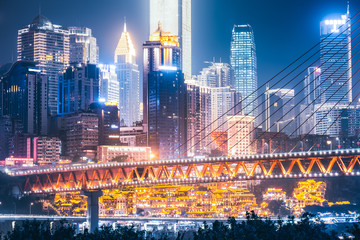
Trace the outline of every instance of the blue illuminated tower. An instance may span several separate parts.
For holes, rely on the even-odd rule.
[[[231,65],[234,71],[234,87],[242,96],[242,110],[245,115],[257,116],[257,100],[256,102],[257,96],[257,66],[256,51],[254,39],[254,34],[252,29],[250,25],[235,25],[232,31],[231,47],[230,58]]]

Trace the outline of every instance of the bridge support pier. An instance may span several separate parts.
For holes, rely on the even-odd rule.
[[[100,190],[96,190],[94,191],[81,191],[81,195],[83,195],[87,196],[87,222],[89,225],[89,230],[90,232],[94,232],[98,227],[99,219],[99,196],[100,198],[103,194],[104,193]]]

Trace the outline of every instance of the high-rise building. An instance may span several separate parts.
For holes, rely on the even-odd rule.
[[[20,121],[23,127],[22,132],[28,134],[47,134],[48,130],[48,107],[47,103],[48,93],[48,79],[36,65],[36,62],[21,61],[17,61],[7,73],[0,77],[1,104],[1,115],[7,115]]]
[[[146,41],[143,45],[143,122],[145,129],[147,129],[148,117],[148,88],[149,74],[152,72],[166,70],[181,70],[181,50],[179,46],[178,37],[168,32],[164,32],[160,23],[157,30],[149,37],[149,41]]]
[[[256,50],[253,31],[251,25],[235,25],[232,31],[231,46],[230,53],[230,57],[231,65],[234,71],[234,83],[233,87],[241,94],[242,98],[242,113],[245,115],[257,116],[258,111],[257,106],[257,65]],[[256,118],[255,123],[260,121]]]
[[[295,113],[294,106],[294,89],[267,89],[265,93],[266,103],[265,120],[266,118],[265,125],[265,130],[269,132],[269,131],[274,132],[281,132],[285,133],[289,135],[295,135],[296,125]]]
[[[187,154],[185,142],[186,142],[186,86],[184,82],[184,76],[180,70],[161,70],[150,72],[148,76],[148,144],[155,156],[160,159],[169,159],[183,157]]]
[[[191,0],[150,0],[150,34],[157,30],[158,23],[161,23],[165,32],[170,32],[176,36],[180,37],[180,46],[182,50],[182,69],[186,79],[191,78],[192,74],[191,65],[191,53],[192,55],[191,44]]]
[[[35,161],[34,162],[40,165],[57,163],[60,159],[60,155],[61,143],[60,139],[56,137],[47,137],[41,136],[39,137],[28,137],[27,140],[27,158],[31,158]]]
[[[347,103],[352,101],[352,91],[350,90],[352,86],[351,55],[351,27],[349,12],[348,10],[347,14],[341,15],[334,15],[324,19],[320,24],[320,36],[321,40],[320,45],[320,61],[322,71],[321,78],[323,93],[321,98],[321,102],[326,103],[324,102],[335,103],[341,100],[341,103]],[[336,80],[336,84],[332,83]]]
[[[97,64],[99,60],[99,50],[96,38],[92,36],[92,31],[90,28],[82,27],[70,27],[68,28],[70,40],[70,46],[69,63],[84,63]]]
[[[65,149],[64,154],[76,160],[86,158],[95,159],[96,151],[98,144],[98,115],[94,113],[75,113],[70,116],[66,117],[66,137],[64,141]]]
[[[117,103],[118,106],[119,104],[119,83],[116,72],[116,66],[114,65],[105,65],[99,64],[100,72],[100,100],[104,102],[110,102]]]
[[[254,137],[254,122],[255,118],[251,116],[239,115],[233,116],[228,116],[228,142],[227,140],[228,146],[228,156],[244,155],[253,154],[256,152],[255,150],[253,141]]]
[[[221,63],[211,62],[209,67],[203,68],[199,76],[198,74],[197,80],[198,84],[202,86],[215,87],[224,87],[233,86],[234,77],[233,75],[233,71],[228,63]]]
[[[116,71],[119,84],[119,101],[120,117],[123,124],[121,125],[132,126],[135,121],[140,121],[140,86],[139,71],[138,66],[136,63],[136,54],[134,46],[129,33],[126,27],[126,23],[125,23],[123,32],[117,46],[115,50],[114,59],[116,66]]]
[[[63,73],[58,75],[59,93],[58,114],[61,115],[79,112],[80,111],[87,111],[91,103],[99,101],[100,83],[100,72],[99,68],[95,65],[91,64],[76,64],[78,65],[73,65],[67,68]]]
[[[187,120],[188,142],[188,155],[205,154],[209,154],[213,150],[218,147],[216,144],[216,140],[212,139],[211,134],[215,131],[226,131],[227,127],[226,123],[227,121],[227,116],[236,114],[240,112],[240,104],[235,107],[233,106],[240,101],[240,94],[236,92],[236,90],[229,87],[211,87],[199,85],[197,80],[188,80],[187,82]]]
[[[18,30],[17,51],[18,56],[17,57],[18,60],[31,61],[37,62],[37,66],[48,78],[48,110],[51,115],[57,115],[58,99],[58,72],[63,70],[69,63],[69,31],[61,28],[61,26],[53,24],[45,17],[41,15],[36,16],[30,25],[22,29]]]
[[[90,110],[98,115],[98,120],[99,120],[98,124],[99,140],[98,139],[99,145],[120,145],[120,127],[119,110],[116,102],[107,102],[103,103],[101,102],[97,102],[90,105]]]

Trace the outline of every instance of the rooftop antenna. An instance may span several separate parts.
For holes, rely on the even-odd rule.
[[[41,15],[41,2],[39,2],[39,15]]]
[[[349,9],[349,4],[350,6],[349,1],[349,0],[347,2],[347,14],[348,18],[350,16]]]
[[[126,17],[124,17],[124,32],[127,32],[126,21]]]

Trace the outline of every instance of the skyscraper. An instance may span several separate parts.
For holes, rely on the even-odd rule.
[[[235,25],[232,31],[231,47],[230,56],[231,65],[234,71],[234,83],[233,87],[241,94],[242,98],[242,110],[244,115],[257,116],[257,81],[257,65],[256,50],[253,31],[250,25]],[[259,120],[255,119],[255,123]]]
[[[175,70],[181,70],[181,50],[179,46],[178,37],[168,32],[164,32],[162,29],[162,25],[159,22],[158,29],[149,37],[149,41],[146,41],[143,45],[143,119],[144,129],[147,129],[148,117],[148,87],[149,73],[155,71],[170,69]]]
[[[182,68],[185,78],[191,78],[192,74],[191,65],[191,53],[192,55],[191,44],[191,0],[150,0],[150,33],[155,32],[159,23],[161,23],[163,27],[161,28],[166,32],[170,32],[175,35],[180,37],[180,46],[182,50]]]
[[[53,24],[45,17],[38,14],[28,26],[22,29],[18,30],[17,53],[18,54],[17,59],[19,60],[32,61],[37,62],[37,65],[40,69],[48,78],[48,108],[51,115],[57,115],[58,89],[57,78],[58,72],[63,70],[69,63],[69,34],[68,30],[62,29],[60,25]]]
[[[321,80],[322,82],[322,88],[324,92],[321,98],[321,102],[335,103],[341,99],[345,94],[345,96],[340,102],[345,103],[352,101],[352,91],[348,91],[352,88],[351,53],[351,39],[350,32],[351,34],[349,12],[348,10],[347,14],[341,15],[333,15],[320,22],[320,36],[321,40],[320,45],[320,62],[322,66]],[[335,80],[337,83],[330,86]],[[328,87],[330,88],[325,91]]]
[[[99,59],[99,50],[96,38],[92,36],[92,31],[90,28],[82,27],[69,27],[70,48],[69,63],[84,63],[97,64]]]
[[[186,148],[185,144],[186,138],[186,86],[184,82],[184,76],[181,70],[181,50],[179,46],[178,37],[167,32],[163,32],[160,23],[158,29],[151,35],[149,41],[143,44],[144,54],[144,112],[144,121],[147,128],[148,136],[148,144],[157,158],[177,158],[186,154]]]
[[[114,65],[105,65],[99,64],[100,72],[100,101],[111,102],[113,102],[119,104],[119,94],[120,90],[119,87],[119,83],[116,72],[116,66]]]
[[[117,76],[119,83],[119,105],[121,122],[122,122],[127,126],[132,126],[135,121],[140,121],[140,83],[138,66],[135,60],[136,54],[134,46],[130,36],[129,32],[127,32],[126,23],[125,23],[123,32],[117,46],[115,50],[114,59],[116,66],[116,70]]]
[[[0,103],[1,111],[1,115],[7,115],[14,119],[18,119],[23,127],[22,132],[28,134],[34,134],[43,135],[48,133],[48,107],[47,102],[48,93],[47,78],[36,65],[36,62],[20,61],[16,61],[8,73],[0,77],[1,105]]]
[[[58,108],[59,110],[58,114],[62,115],[80,112],[83,111],[87,111],[91,103],[99,101],[100,76],[100,72],[99,68],[95,65],[91,64],[79,64],[72,66],[68,67],[62,74],[59,74],[58,86],[59,92],[59,104]]]

